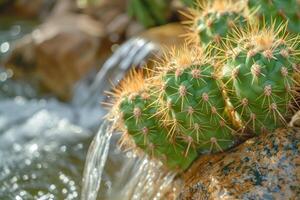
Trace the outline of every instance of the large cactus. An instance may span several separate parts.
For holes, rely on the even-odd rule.
[[[204,3],[199,3],[197,8],[191,10],[189,14],[186,14],[186,16],[191,19],[187,22],[190,28],[190,33],[188,33],[188,39],[192,42],[197,41],[200,45],[205,46],[212,42],[219,43],[221,39],[225,37],[232,31],[234,27],[238,26],[242,26],[249,18],[249,14],[247,5],[244,1],[224,0],[214,0],[210,1],[201,1]]]
[[[294,106],[298,106],[296,100],[298,97],[297,89],[299,82],[293,78],[297,69],[296,69],[299,51],[298,53],[295,47],[299,41],[298,37],[289,37],[286,33],[286,24],[281,24],[277,29],[274,23],[272,26],[262,27],[258,25],[251,25],[246,29],[240,29],[235,31],[236,34],[229,39],[230,43],[226,46],[224,51],[227,62],[224,68],[225,80],[230,100],[244,125],[246,127],[250,129],[257,134],[263,131],[272,131],[275,129],[286,125],[286,120],[292,112]]]

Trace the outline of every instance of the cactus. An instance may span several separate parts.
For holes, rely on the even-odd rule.
[[[221,39],[225,37],[232,31],[233,27],[238,26],[242,26],[245,21],[248,20],[249,14],[246,3],[242,1],[222,0],[216,0],[212,1],[203,1],[206,3],[199,4],[197,9],[191,9],[189,13],[184,15],[190,19],[186,22],[189,26],[190,31],[187,35],[188,41],[190,43],[194,43],[195,41],[204,47],[213,42],[219,43]]]
[[[214,0],[201,7],[203,12],[194,14],[192,39],[196,38],[202,43],[201,48],[192,41],[192,47],[169,50],[162,62],[159,62],[154,70],[149,70],[154,73],[146,78],[140,73],[133,73],[115,89],[114,94],[116,101],[111,113],[116,128],[123,132],[121,143],[141,150],[153,157],[162,161],[170,169],[179,171],[186,170],[196,158],[198,154],[212,153],[227,150],[236,144],[239,137],[237,128],[257,133],[271,131],[284,126],[298,104],[299,94],[297,90],[300,80],[297,67],[299,53],[297,47],[299,41],[298,37],[291,36],[286,32],[287,24],[269,23],[254,24],[248,23],[249,14],[245,5],[245,1],[234,1],[228,0],[220,1]],[[220,57],[214,54],[220,51],[220,46],[224,56],[224,63],[220,62]],[[216,48],[210,48],[212,41]],[[220,43],[220,38],[225,38],[224,42]]]
[[[249,25],[246,29],[237,29],[234,35],[229,39],[224,51],[227,62],[223,70],[224,78],[230,100],[237,113],[245,127],[257,134],[267,131],[272,131],[277,128],[285,126],[287,120],[295,107],[299,107],[296,101],[299,95],[296,89],[299,83],[295,78],[297,58],[299,53],[295,48],[299,41],[298,37],[289,36],[286,32],[287,24],[282,24],[277,27],[274,22],[272,26]]]
[[[251,9],[257,10],[257,14],[261,17],[264,16],[264,17],[269,23],[272,20],[276,19],[279,23],[283,21],[288,20],[289,22],[288,27],[289,31],[296,33],[300,33],[300,1],[298,0],[248,0],[248,4]]]
[[[192,7],[196,5],[196,0],[181,0],[182,3],[187,6]]]
[[[115,112],[120,119],[118,125],[118,129],[124,133],[123,138],[121,143],[131,144],[129,138],[133,140],[135,145],[151,156],[164,162],[169,169],[176,170],[185,170],[192,162],[196,158],[197,154],[195,150],[186,151],[186,145],[182,142],[170,139],[168,136],[168,129],[160,123],[159,116],[157,110],[158,109],[155,103],[156,98],[153,94],[152,89],[147,88],[143,78],[142,73],[132,73],[129,78],[124,81],[119,88],[114,93],[117,100]]]
[[[145,80],[140,73],[134,73],[127,79],[115,90],[114,95],[117,100],[114,107],[114,115],[119,119],[116,127],[124,133],[123,141],[129,145],[128,138],[138,147],[153,157],[163,161],[169,169],[180,170],[185,170],[199,154],[223,151],[231,147],[235,144],[234,130],[225,110],[226,104],[223,95],[221,82],[215,68],[210,62],[209,57],[197,49],[193,50],[186,49],[170,51],[164,63],[160,63],[156,71],[156,75]]]
[[[175,50],[171,52],[158,74],[159,84],[158,89],[159,96],[160,112],[163,117],[162,122],[171,127],[169,133],[170,137],[178,139],[188,144],[188,147],[195,149],[200,153],[207,153],[223,151],[233,146],[235,142],[231,123],[228,120],[225,110],[225,102],[218,76],[212,64],[210,64],[208,56],[204,55],[197,50],[192,50],[186,49],[184,50]]]
[[[170,6],[171,0],[129,0],[127,12],[128,12],[129,16],[136,18],[144,27],[150,27],[165,24],[167,23],[170,13]]]

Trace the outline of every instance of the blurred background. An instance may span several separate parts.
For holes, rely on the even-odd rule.
[[[97,132],[107,111],[100,103],[109,100],[110,96],[106,96],[102,93],[118,83],[130,68],[153,64],[150,58],[159,57],[162,49],[175,45],[179,46],[184,43],[179,36],[185,33],[185,29],[178,22],[185,19],[178,12],[185,10],[187,5],[192,5],[192,0],[57,0],[0,0],[0,199],[79,199],[81,195],[84,164],[89,145]],[[110,151],[104,175],[105,184],[100,195],[99,199],[109,199],[108,189],[112,187],[115,172],[120,170],[120,163],[124,162],[118,152]],[[127,170],[127,176],[131,175]]]

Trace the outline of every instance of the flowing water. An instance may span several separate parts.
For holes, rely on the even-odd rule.
[[[11,80],[12,72],[0,67],[0,199],[14,199],[18,200],[29,199],[81,199],[106,199],[157,199],[170,193],[170,188],[175,194],[180,182],[173,182],[175,174],[162,171],[161,164],[149,160],[147,156],[138,157],[130,151],[125,153],[116,146],[120,135],[116,133],[112,133],[109,124],[102,120],[107,111],[98,103],[110,97],[102,95],[105,90],[109,90],[111,83],[117,84],[131,66],[140,66],[150,53],[157,51],[157,47],[152,43],[138,38],[134,38],[121,45],[102,67],[95,77],[91,76],[80,81],[76,88],[72,102],[63,104],[54,98],[45,98],[39,97],[34,88],[27,84]],[[32,24],[24,22],[14,23],[4,29],[0,24],[0,57],[4,56],[9,53],[12,41],[20,37],[32,29]],[[96,132],[97,133],[90,147],[89,146]],[[86,162],[84,170],[85,158]]]

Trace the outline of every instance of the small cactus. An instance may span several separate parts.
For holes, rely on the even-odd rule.
[[[158,87],[160,110],[161,115],[164,116],[163,123],[171,127],[169,133],[170,137],[178,139],[187,144],[189,148],[195,149],[200,153],[204,153],[219,152],[227,149],[233,146],[235,142],[234,137],[234,131],[231,124],[228,120],[225,110],[226,104],[223,95],[220,80],[215,68],[210,62],[209,57],[196,50],[184,49],[186,50],[175,50],[170,53],[166,62],[162,65],[157,77],[160,83]]]
[[[159,115],[157,111],[157,106],[155,102],[157,98],[154,96],[151,88],[147,88],[143,76],[142,78],[142,73],[133,73],[130,78],[124,81],[119,89],[115,92],[115,96],[117,96],[118,101],[116,109],[117,115],[119,118],[118,129],[123,132],[123,141],[120,143],[130,143],[129,137],[133,140],[135,145],[151,156],[164,162],[169,169],[178,170],[185,170],[192,162],[196,158],[197,154],[195,150],[186,151],[186,146],[184,142],[180,142],[168,137],[168,129],[162,124],[160,124]]]
[[[295,75],[299,51],[295,50],[296,45],[299,41],[298,37],[290,37],[286,32],[286,24],[282,24],[276,28],[274,22],[272,26],[249,25],[247,29],[237,29],[232,37],[228,39],[229,42],[225,48],[225,59],[228,61],[223,70],[224,78],[230,100],[237,113],[245,127],[258,134],[264,131],[272,131],[279,127],[286,126],[286,121],[292,113],[293,107],[298,107],[296,100],[298,96],[297,88],[299,83],[294,77]]]
[[[185,14],[190,20],[186,22],[189,26],[190,31],[187,35],[188,41],[194,43],[196,40],[202,47],[206,47],[210,43],[214,42],[216,43],[220,43],[221,39],[225,37],[232,31],[234,27],[238,26],[242,26],[249,17],[250,16],[247,8],[248,8],[246,3],[242,1],[224,0],[214,0],[212,1],[204,1],[204,3],[199,3],[197,8],[191,9],[189,13]]]

